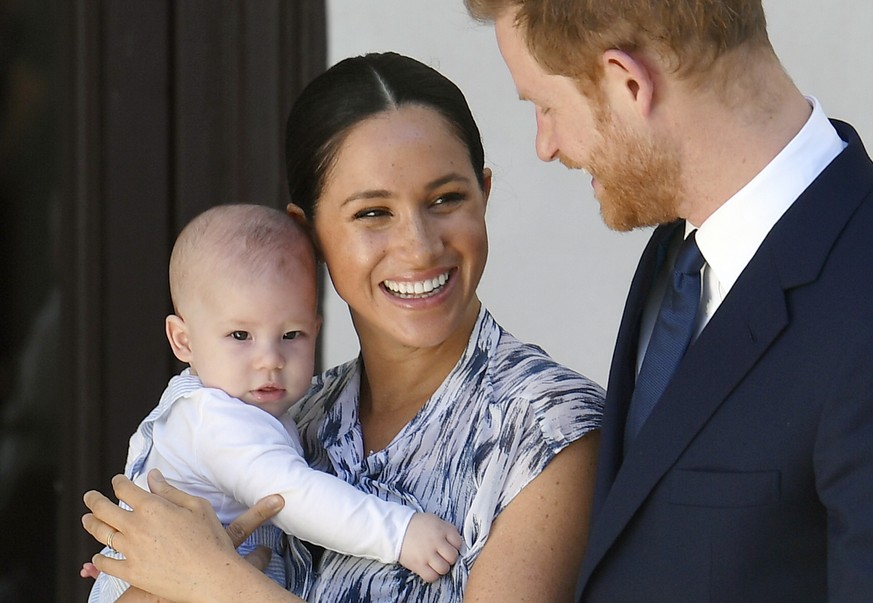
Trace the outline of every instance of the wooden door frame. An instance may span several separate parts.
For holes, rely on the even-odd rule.
[[[95,487],[107,491],[110,476],[122,470],[129,437],[138,422],[154,404],[175,365],[163,335],[163,318],[170,309],[165,270],[173,238],[191,217],[211,205],[242,200],[283,207],[287,198],[283,166],[284,120],[294,96],[326,65],[326,28],[324,0],[188,0],[184,2],[127,0],[71,0],[63,10],[67,107],[63,122],[64,245],[62,343],[69,353],[64,374],[59,375],[63,436],[59,480],[57,601],[84,600],[90,585],[77,576],[78,566],[100,548],[81,528],[82,492]]]

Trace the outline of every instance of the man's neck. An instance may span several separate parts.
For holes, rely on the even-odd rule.
[[[688,93],[686,107],[675,106],[677,119],[682,125],[683,172],[685,199],[679,204],[680,215],[699,227],[708,217],[749,182],[781,152],[803,127],[812,112],[808,102],[776,63],[765,77],[757,77],[758,81],[768,81],[767,87],[745,104],[730,105],[719,98],[704,98],[702,103],[699,96]]]

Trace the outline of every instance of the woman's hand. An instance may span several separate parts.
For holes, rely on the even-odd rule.
[[[144,491],[122,475],[115,476],[112,481],[116,496],[130,506],[133,511],[123,509],[98,492],[90,491],[85,494],[84,503],[92,511],[81,518],[85,529],[101,543],[109,544],[124,555],[125,559],[111,559],[98,554],[92,560],[97,569],[118,577],[141,589],[172,601],[245,601],[252,600],[287,601],[295,599],[239,557],[235,549],[255,528],[278,512],[284,504],[282,497],[275,494],[263,499],[229,526],[226,533],[206,500],[188,495],[169,485],[157,471],[153,470],[148,477],[151,493]],[[263,568],[269,559],[269,551],[264,550],[256,555],[255,562]]]

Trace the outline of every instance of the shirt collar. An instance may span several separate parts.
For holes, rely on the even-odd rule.
[[[806,97],[812,108],[812,113],[804,126],[782,151],[748,183],[713,213],[698,229],[696,240],[701,251],[725,293],[732,287],[774,225],[803,192],[845,147],[846,143],[841,140],[816,99]],[[694,226],[687,222],[686,231],[694,230]]]

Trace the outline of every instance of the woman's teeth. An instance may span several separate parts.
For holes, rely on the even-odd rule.
[[[385,280],[383,283],[386,289],[391,293],[402,298],[425,298],[436,294],[446,283],[449,279],[449,273],[444,273],[435,278],[421,281],[409,282],[398,282],[389,280]]]

